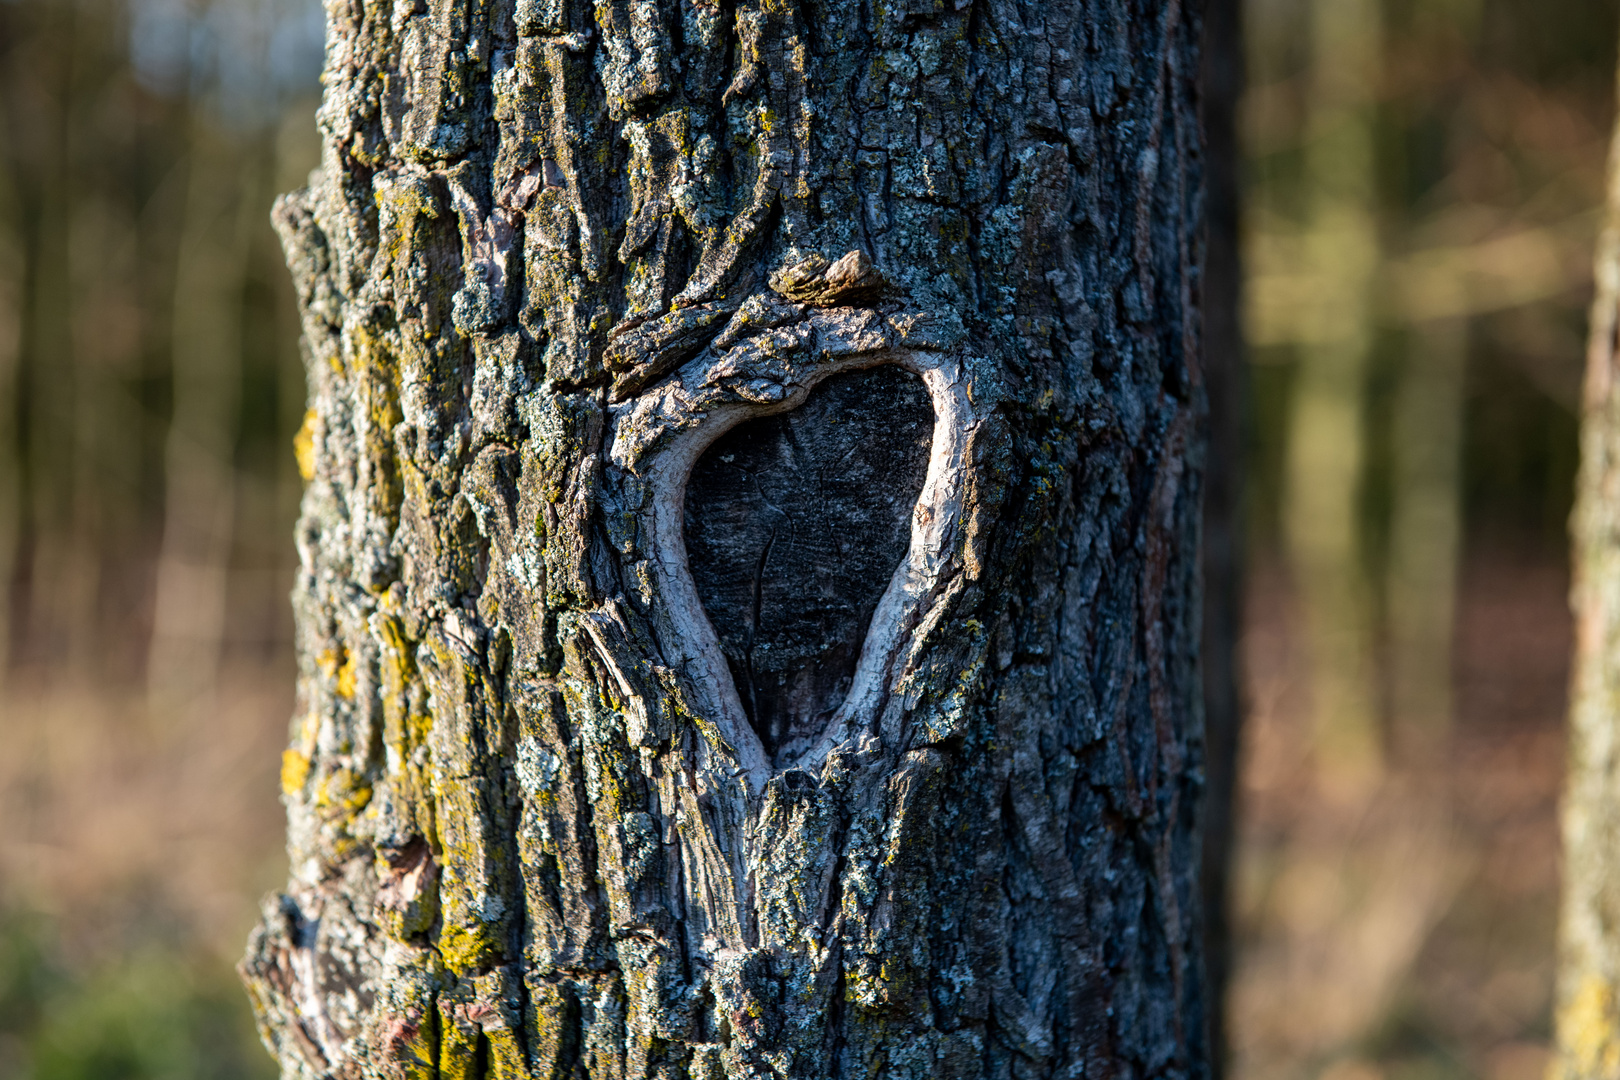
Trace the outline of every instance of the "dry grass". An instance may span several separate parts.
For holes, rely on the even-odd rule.
[[[284,878],[277,768],[292,702],[292,660],[284,647],[235,650],[253,657],[226,664],[210,697],[156,715],[141,692],[110,688],[98,677],[32,668],[11,680],[0,705],[0,946],[0,1076],[8,1080],[240,1080],[273,1075],[273,1065],[256,1043],[247,1003],[233,970],[262,894]]]
[[[61,924],[70,939],[90,942],[132,931],[142,917],[160,917],[184,928],[184,937],[226,954],[238,949],[253,919],[258,896],[282,877],[281,828],[276,772],[292,702],[291,662],[227,667],[213,700],[161,718],[149,714],[143,694],[107,690],[89,679],[35,677],[14,682],[0,707],[0,821],[0,881],[5,902],[45,912]]]
[[[1234,1075],[1248,1080],[1368,1080],[1420,1076],[1534,1080],[1545,1062],[1552,983],[1557,872],[1556,802],[1562,770],[1562,718],[1569,638],[1565,577],[1557,562],[1496,550],[1479,551],[1467,562],[1460,592],[1454,668],[1457,713],[1447,749],[1422,767],[1393,768],[1366,784],[1342,783],[1330,765],[1313,760],[1307,732],[1303,658],[1289,584],[1273,566],[1254,574],[1246,651],[1253,705],[1244,758],[1238,882],[1241,949],[1233,994]]]

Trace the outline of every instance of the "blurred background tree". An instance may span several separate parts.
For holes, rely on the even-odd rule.
[[[1582,342],[1613,92],[1617,13],[1612,0],[1245,0],[1248,90],[1243,100],[1249,408],[1246,700],[1234,901],[1236,948],[1230,1031],[1234,1077],[1532,1079],[1546,1062],[1552,983],[1557,798],[1568,638],[1565,526],[1573,483]],[[271,194],[296,187],[312,163],[321,13],[315,0],[0,0],[0,1077],[266,1076],[230,967],[262,891],[282,878],[275,766],[292,710],[289,593],[299,481],[290,446],[305,409],[290,291],[267,216]]]
[[[1620,686],[1620,534],[1620,400],[1616,376],[1620,353],[1620,135],[1618,129],[1610,145],[1605,213],[1594,261],[1594,290],[1582,391],[1580,435],[1581,461],[1571,522],[1572,572],[1571,608],[1577,629],[1570,694],[1568,770],[1561,807],[1563,854],[1553,1066],[1547,1070],[1548,1080],[1577,1080],[1613,1076],[1620,1067],[1620,933],[1612,914],[1620,888],[1620,778],[1617,774],[1616,693]]]
[[[1249,1077],[1540,1076],[1546,1060],[1556,912],[1556,816],[1569,633],[1564,529],[1573,489],[1576,408],[1606,131],[1613,108],[1614,4],[1584,0],[1247,0],[1249,86],[1241,125],[1248,163],[1246,256],[1252,421],[1247,685],[1252,704],[1246,738],[1236,896],[1241,938],[1231,1006],[1235,1075]]]

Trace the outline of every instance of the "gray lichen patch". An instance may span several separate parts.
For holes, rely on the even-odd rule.
[[[772,759],[786,763],[818,738],[847,693],[872,614],[909,548],[912,516],[926,476],[934,423],[932,404],[920,378],[893,366],[829,377],[797,410],[740,424],[710,447],[695,467],[685,492],[685,531],[689,565],[701,602],[716,630],[748,718]]]

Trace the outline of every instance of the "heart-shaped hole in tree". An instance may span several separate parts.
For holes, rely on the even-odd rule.
[[[699,597],[718,636],[747,716],[772,760],[790,761],[810,746],[846,696],[874,609],[908,550],[911,517],[926,476],[935,415],[926,389],[916,374],[887,366],[828,377],[797,410],[739,424],[710,447],[695,466],[685,494],[685,534],[691,574]]]

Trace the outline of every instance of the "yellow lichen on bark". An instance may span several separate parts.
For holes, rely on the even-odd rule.
[[[306,484],[313,479],[315,463],[314,428],[318,415],[315,409],[311,408],[306,411],[301,425],[294,437],[293,444],[295,459],[300,476]]]

